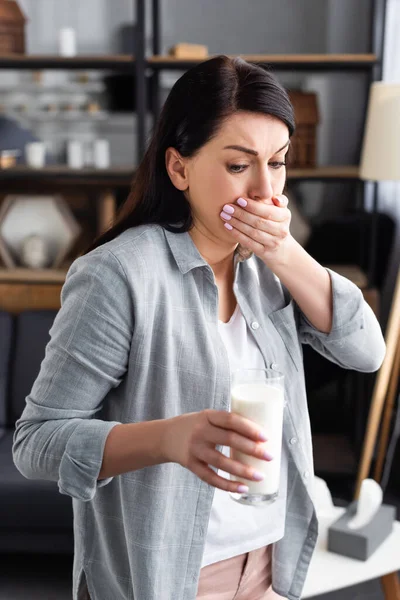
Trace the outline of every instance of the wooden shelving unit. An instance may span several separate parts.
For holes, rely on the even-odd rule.
[[[0,170],[0,185],[4,182],[8,189],[18,187],[25,183],[33,183],[43,185],[48,185],[90,187],[123,187],[130,186],[135,172],[132,167],[118,167],[106,169],[72,169],[65,166],[58,165],[37,169],[21,166]]]
[[[324,166],[312,168],[298,168],[288,169],[287,176],[287,180],[332,180],[336,181],[341,180],[359,180],[359,166],[342,166],[338,165],[336,166]]]
[[[160,111],[160,94],[159,75],[162,70],[186,70],[201,61],[197,60],[183,60],[161,54],[161,23],[160,0],[152,0],[152,56],[145,56],[146,0],[132,0],[135,5],[136,23],[135,46],[130,54],[100,55],[83,55],[70,58],[51,55],[0,55],[0,69],[37,70],[57,69],[70,70],[107,70],[128,72],[135,76],[136,84],[135,94],[137,115],[137,147],[139,161],[143,156],[147,142],[144,116],[147,112],[147,78],[152,77],[152,103],[156,119]],[[135,170],[131,166],[101,170],[93,169],[72,170],[61,165],[37,170],[21,167],[0,171],[0,185],[3,193],[31,190],[33,185],[35,190],[81,189],[95,192],[98,216],[98,231],[104,230],[116,212],[116,202],[113,189],[130,187]],[[382,50],[381,45],[382,25],[381,13],[384,0],[374,0],[374,17],[373,40],[370,53],[347,54],[237,54],[244,59],[278,71],[364,72],[370,75],[370,79],[377,79],[377,72],[381,67]],[[357,166],[342,166],[338,165],[305,169],[288,169],[287,177],[289,181],[359,181],[359,170]],[[0,272],[0,283],[7,276],[9,285],[22,281],[27,285],[27,274],[17,269],[13,275]],[[61,273],[31,274],[36,283],[40,278],[43,285],[63,279]],[[42,280],[47,276],[46,283]]]
[[[0,281],[0,309],[16,315],[27,310],[59,310],[61,305],[60,298],[63,283],[49,282],[27,282],[19,281],[4,282]]]
[[[37,69],[44,70],[63,69],[68,70],[95,69],[132,70],[134,63],[134,57],[131,55],[84,55],[73,57],[63,57],[55,55],[8,55],[0,54],[0,69]]]
[[[0,268],[0,283],[10,283],[14,282],[23,283],[51,283],[62,284],[65,280],[68,269],[68,266],[61,269],[38,269],[18,268],[10,269]]]

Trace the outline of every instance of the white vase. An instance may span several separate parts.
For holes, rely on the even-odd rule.
[[[110,153],[109,144],[108,140],[102,139],[98,139],[94,141],[94,147],[93,151],[94,159],[94,164],[96,168],[103,169],[109,168],[110,164]]]
[[[32,168],[43,168],[45,164],[46,147],[43,142],[30,142],[25,145],[25,156],[27,165]]]
[[[77,52],[76,43],[76,34],[74,28],[62,28],[59,32],[59,52],[61,56],[66,57],[72,57],[76,56]]]

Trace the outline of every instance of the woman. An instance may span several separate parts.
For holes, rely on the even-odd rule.
[[[73,598],[99,600],[229,600],[265,600],[275,593],[291,600],[299,600],[317,536],[317,521],[312,499],[313,463],[300,343],[307,343],[332,361],[359,371],[377,371],[386,352],[379,325],[359,290],[347,280],[319,265],[294,241],[289,232],[290,214],[284,194],[285,160],[294,128],[293,112],[287,95],[272,74],[242,60],[219,56],[191,69],[177,81],[167,100],[128,199],[113,227],[70,267],[62,293],[62,307],[55,320],[43,363],[16,429],[13,449],[15,464],[25,477],[57,480],[60,492],[73,498],[75,543]],[[252,469],[229,458],[230,447],[265,460],[262,441],[268,435],[252,422],[229,412],[230,371],[237,366],[282,369],[286,382],[286,403],[279,500],[262,510],[232,502],[227,491],[237,491],[257,475]],[[240,481],[228,480],[231,473]]]

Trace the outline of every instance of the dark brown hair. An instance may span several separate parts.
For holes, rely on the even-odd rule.
[[[164,105],[145,155],[137,170],[129,196],[122,206],[112,227],[97,238],[85,253],[113,239],[129,228],[150,223],[160,224],[170,231],[178,233],[189,231],[193,223],[190,206],[183,193],[172,184],[165,166],[165,154],[168,147],[173,147],[184,157],[192,157],[216,134],[226,118],[238,111],[248,111],[276,117],[287,125],[290,137],[295,130],[293,108],[286,92],[272,73],[257,65],[247,62],[240,58],[231,58],[221,55],[199,64],[187,71],[173,86]]]

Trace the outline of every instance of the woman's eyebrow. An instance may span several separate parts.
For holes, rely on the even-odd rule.
[[[224,149],[230,149],[237,150],[241,152],[243,152],[256,156],[258,156],[258,152],[255,150],[244,147],[240,145],[228,145],[230,146],[225,146]],[[289,145],[290,141],[291,140],[288,140],[283,147],[276,151],[274,154],[276,154],[283,150]]]
[[[230,146],[225,146],[224,149],[228,149],[239,150],[237,151],[243,152],[256,156],[258,156],[258,152],[252,149],[247,148],[239,145],[228,145]]]

